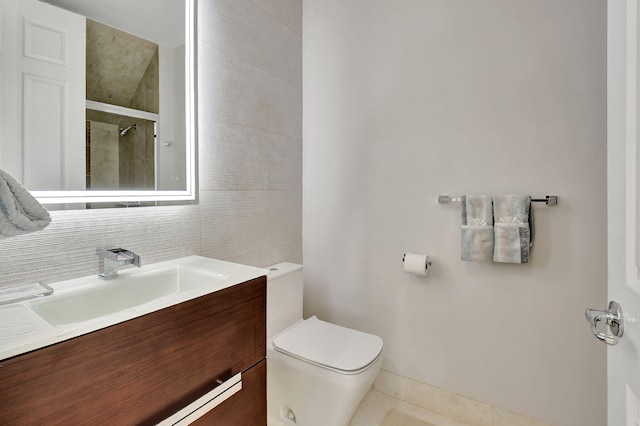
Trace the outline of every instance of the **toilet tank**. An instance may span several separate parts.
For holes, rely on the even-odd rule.
[[[268,272],[267,279],[267,342],[276,334],[303,318],[303,266],[298,264],[283,262],[267,267]]]

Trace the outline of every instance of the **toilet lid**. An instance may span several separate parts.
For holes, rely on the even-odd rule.
[[[374,362],[382,351],[383,343],[380,337],[322,321],[314,316],[278,336],[273,341],[273,345],[276,350],[323,367],[349,374],[356,373]]]

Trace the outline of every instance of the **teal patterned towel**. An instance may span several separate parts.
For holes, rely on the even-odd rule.
[[[484,195],[466,195],[461,197],[462,211],[461,236],[461,260],[466,261],[480,261],[489,262],[493,260],[494,240],[492,197]]]

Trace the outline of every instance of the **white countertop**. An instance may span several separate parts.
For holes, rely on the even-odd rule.
[[[41,299],[36,299],[0,306],[0,361],[18,355],[101,329],[226,288],[230,287],[267,274],[267,270],[198,256],[189,256],[183,258],[147,265],[137,268],[126,269],[119,272],[120,277],[107,281],[96,281],[97,277],[93,276],[58,282],[50,285],[54,290],[54,294]],[[147,275],[152,272],[180,268],[199,271],[198,273],[215,277],[204,285],[177,291],[149,302],[114,313],[89,320],[72,324],[59,326],[51,325],[30,308],[31,304],[50,298],[63,297],[83,288],[93,285],[97,282],[106,283],[115,283],[119,280],[135,279],[137,275]]]

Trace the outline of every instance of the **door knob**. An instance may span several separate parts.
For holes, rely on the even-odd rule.
[[[587,320],[591,323],[591,330],[595,337],[609,345],[616,345],[623,334],[624,329],[623,324],[623,315],[621,307],[618,303],[610,300],[607,311],[600,311],[592,309],[586,309],[585,316]],[[597,323],[603,320],[609,327],[612,334],[603,333],[597,330]]]

